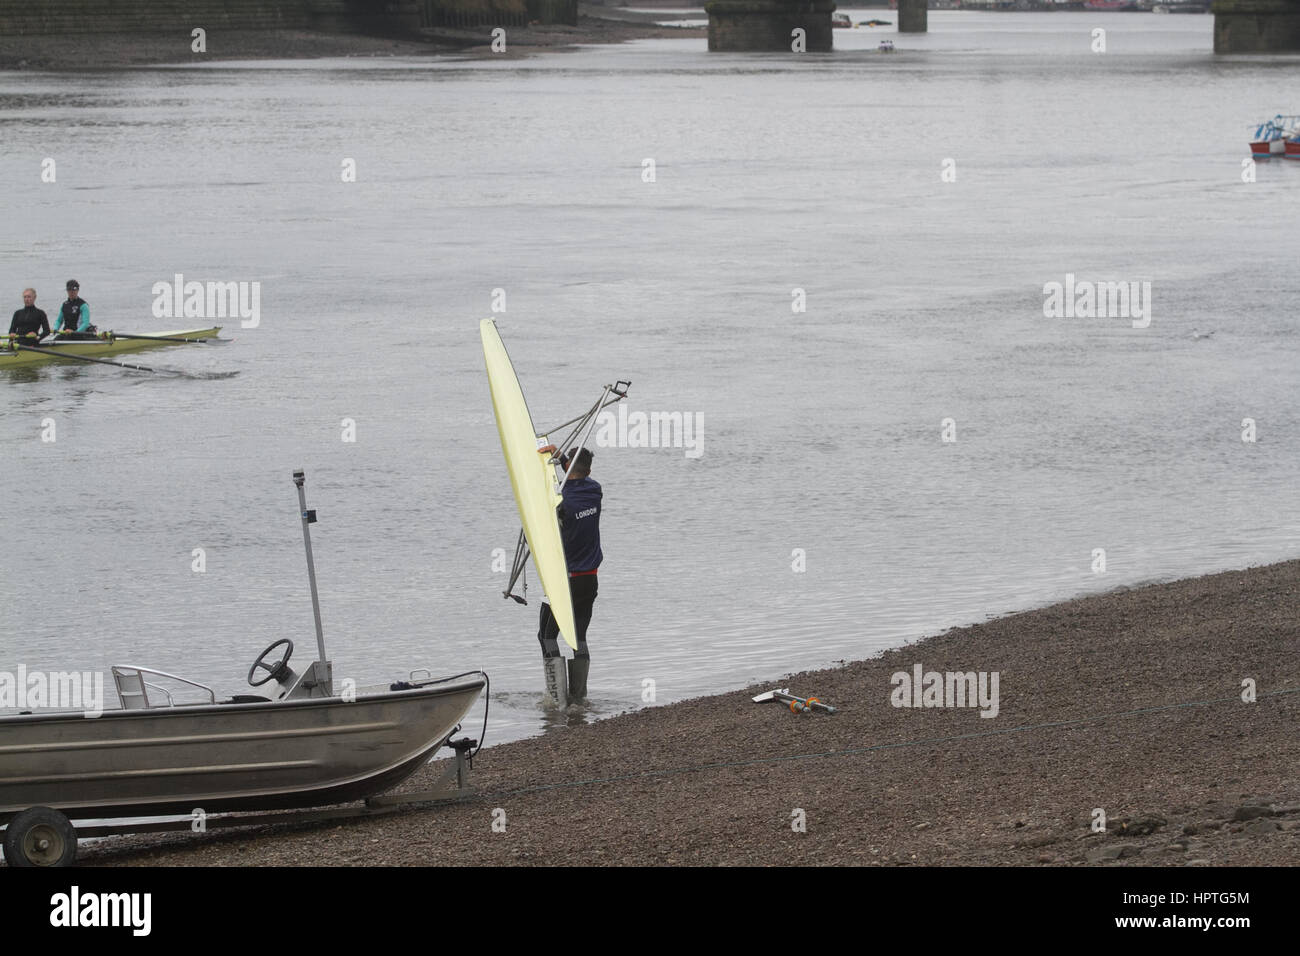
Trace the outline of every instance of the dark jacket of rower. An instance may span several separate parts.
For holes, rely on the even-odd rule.
[[[11,323],[9,334],[14,335],[26,335],[30,333],[36,334],[38,339],[51,333],[46,313],[33,305],[17,310],[14,314]]]
[[[55,331],[61,330],[71,332],[88,332],[93,330],[90,324],[88,304],[79,297],[63,301]]]
[[[570,574],[590,572],[598,568],[603,558],[600,545],[599,522],[603,492],[599,483],[588,477],[578,478],[570,477],[561,488],[563,500],[559,510],[563,545]]]

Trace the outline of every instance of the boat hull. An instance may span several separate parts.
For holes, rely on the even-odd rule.
[[[74,714],[0,716],[0,823],[33,806],[52,807],[71,817],[103,817],[312,807],[357,800],[391,789],[422,766],[453,732],[486,683],[481,675],[423,687],[345,700],[337,697],[284,701],[112,711],[95,718]]]
[[[538,453],[539,440],[516,374],[493,320],[485,319],[480,324],[488,381],[501,444],[528,546],[562,637],[576,651],[576,631],[567,564],[556,509],[563,501],[556,488],[556,472],[546,456]]]
[[[116,355],[167,346],[177,345],[182,343],[136,339],[118,338],[110,341],[98,339],[65,341],[46,339],[38,347],[45,350],[98,359],[111,359]],[[0,350],[0,369],[22,367],[51,363],[62,364],[85,364],[72,359],[62,359],[57,356],[20,349],[16,351]],[[147,333],[161,338],[179,338],[204,339],[215,338],[221,330],[221,326],[208,328],[157,332]]]

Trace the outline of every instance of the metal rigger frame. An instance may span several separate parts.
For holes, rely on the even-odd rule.
[[[576,457],[571,453],[576,449],[585,445],[595,425],[599,413],[605,408],[626,398],[631,384],[630,380],[620,380],[612,385],[606,384],[599,399],[583,414],[536,435],[540,439],[546,438],[552,433],[573,426],[568,435],[560,442],[554,443],[556,450],[548,461],[549,465],[565,467],[564,475],[555,482],[554,491],[559,495],[576,462]],[[527,582],[523,572],[530,551],[522,528],[519,535],[507,589],[503,593],[503,597],[526,605]],[[523,595],[514,594],[514,586],[523,576]],[[568,461],[567,468],[563,464],[563,459]]]

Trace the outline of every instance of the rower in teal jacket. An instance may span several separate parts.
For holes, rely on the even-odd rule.
[[[96,330],[90,323],[88,304],[79,297],[79,283],[74,279],[68,281],[66,285],[68,298],[62,305],[54,331],[66,337],[90,338]]]

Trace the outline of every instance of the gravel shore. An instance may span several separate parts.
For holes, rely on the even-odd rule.
[[[656,707],[484,750],[473,765],[477,796],[463,803],[362,820],[221,834],[122,838],[84,849],[83,863],[110,865],[1038,865],[1293,865],[1300,860],[1300,560],[1079,599],[945,633],[868,660],[786,677],[747,690]],[[891,676],[919,664],[927,671],[998,672],[999,704],[997,717],[983,718],[976,707],[893,707]],[[796,714],[777,704],[754,704],[751,695],[784,685],[838,706],[836,715]],[[411,780],[408,790],[431,786],[441,762]],[[1246,679],[1254,681],[1256,701],[1241,700]],[[1097,810],[1104,811],[1106,829],[1094,833]]]

